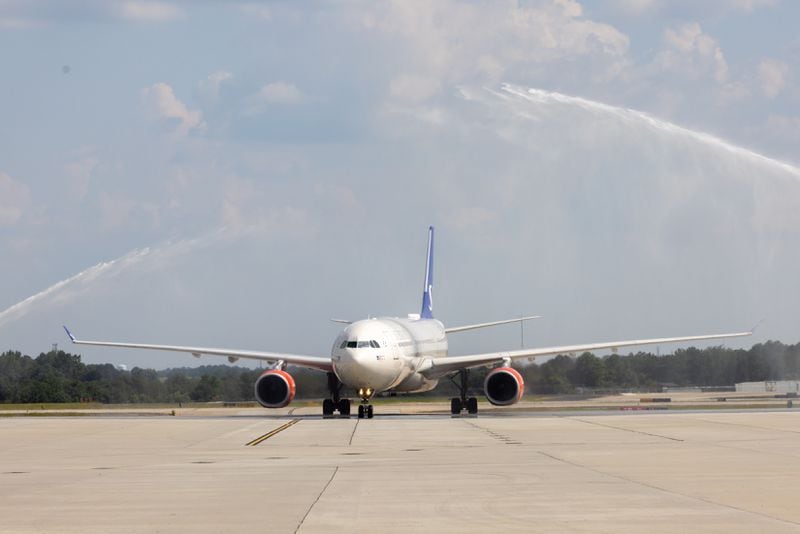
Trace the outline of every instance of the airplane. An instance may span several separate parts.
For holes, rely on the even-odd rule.
[[[331,320],[346,325],[336,338],[329,357],[270,352],[184,346],[79,340],[64,325],[64,329],[74,345],[85,345],[181,352],[198,357],[204,355],[225,356],[231,364],[240,359],[262,360],[272,366],[257,378],[254,388],[255,398],[264,408],[283,408],[295,398],[296,385],[292,375],[285,369],[290,365],[314,369],[327,373],[329,396],[322,403],[323,417],[332,417],[337,410],[341,416],[350,416],[351,401],[341,393],[345,387],[356,392],[359,400],[358,418],[373,418],[374,412],[370,401],[376,394],[389,391],[415,393],[430,391],[444,378],[458,376],[459,396],[451,398],[451,414],[458,415],[465,411],[470,414],[478,413],[477,397],[468,397],[467,382],[470,369],[482,367],[491,367],[484,380],[484,394],[490,405],[507,406],[520,401],[524,392],[524,378],[511,364],[516,361],[561,354],[572,354],[601,349],[616,350],[623,347],[741,337],[752,335],[752,331],[743,332],[629,340],[547,347],[455,356],[448,356],[448,334],[531,320],[540,316],[530,316],[447,328],[433,316],[434,226],[428,229],[426,266],[421,311],[403,318],[381,317],[355,321],[336,319]]]

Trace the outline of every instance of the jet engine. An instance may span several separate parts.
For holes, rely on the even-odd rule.
[[[486,376],[484,384],[485,395],[491,404],[495,405],[504,406],[513,404],[517,402],[522,398],[524,391],[524,381],[522,375],[516,370],[510,367],[498,367],[490,371]]]
[[[293,399],[295,395],[296,387],[295,381],[290,374],[283,370],[273,369],[265,372],[259,376],[255,383],[255,396],[257,401],[263,406],[267,408],[279,408],[287,406]]]

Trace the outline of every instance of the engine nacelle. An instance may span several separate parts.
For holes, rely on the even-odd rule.
[[[516,370],[510,367],[501,367],[491,370],[487,375],[484,384],[485,395],[491,404],[500,406],[504,406],[514,404],[522,398],[524,391],[524,381],[522,375]]]
[[[263,406],[267,408],[279,408],[287,406],[293,399],[295,395],[296,387],[295,381],[290,374],[282,370],[274,369],[265,372],[259,376],[255,383],[255,396],[257,401]]]

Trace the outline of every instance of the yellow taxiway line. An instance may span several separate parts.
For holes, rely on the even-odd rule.
[[[247,443],[245,446],[254,446],[258,445],[264,441],[277,434],[287,429],[300,421],[300,419],[295,419],[286,423]]]

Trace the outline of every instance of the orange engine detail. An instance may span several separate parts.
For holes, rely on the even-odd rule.
[[[259,376],[255,383],[255,396],[257,401],[263,406],[269,408],[279,408],[287,406],[293,399],[295,395],[296,387],[295,381],[291,375],[285,371],[274,369],[265,372]]]
[[[514,404],[522,398],[524,391],[524,381],[522,375],[516,370],[510,367],[501,367],[491,370],[487,375],[484,384],[485,394],[490,403],[494,405],[504,406]]]

